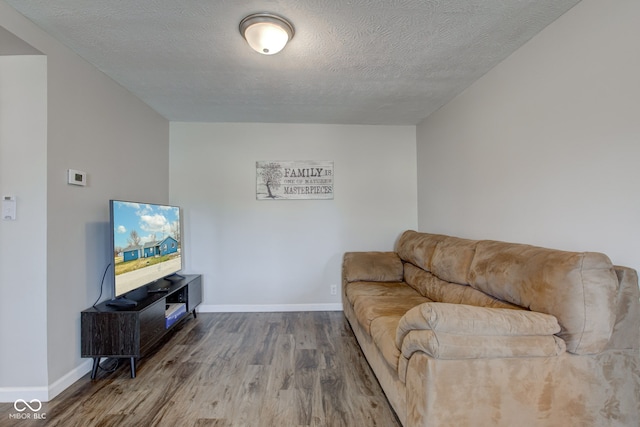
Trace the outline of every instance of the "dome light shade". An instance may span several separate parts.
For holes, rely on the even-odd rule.
[[[280,52],[293,37],[294,33],[294,28],[287,20],[279,16],[267,13],[251,14],[245,18],[240,22],[239,31],[252,49],[261,54],[270,55]]]

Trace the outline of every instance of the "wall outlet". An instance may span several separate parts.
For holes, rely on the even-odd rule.
[[[330,294],[333,295],[337,295],[337,285],[333,284],[335,285],[330,285]]]

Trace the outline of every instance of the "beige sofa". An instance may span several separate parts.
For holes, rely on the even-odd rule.
[[[591,252],[575,253],[496,241],[470,240],[447,236],[406,231],[399,237],[395,252],[350,252],[343,256],[343,302],[344,312],[365,355],[398,417],[405,427],[422,426],[640,426],[640,295],[636,270],[614,266],[606,255]]]

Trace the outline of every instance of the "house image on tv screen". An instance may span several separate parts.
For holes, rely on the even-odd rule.
[[[160,241],[148,242],[142,246],[130,247],[123,249],[123,260],[124,262],[136,260],[136,259],[152,257],[169,255],[178,251],[178,241],[169,235]]]

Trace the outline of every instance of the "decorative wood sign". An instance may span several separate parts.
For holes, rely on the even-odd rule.
[[[333,199],[333,161],[256,161],[256,200],[288,200]]]

